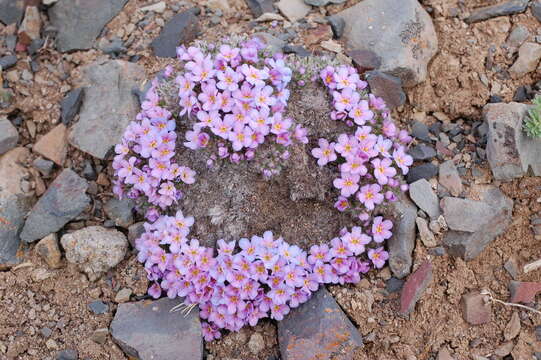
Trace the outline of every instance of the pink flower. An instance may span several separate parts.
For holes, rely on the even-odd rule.
[[[352,90],[356,90],[357,83],[360,79],[357,73],[350,74],[347,67],[340,67],[335,75],[336,87],[338,89],[350,88]]]
[[[227,90],[232,92],[237,90],[239,87],[238,83],[243,80],[243,76],[232,69],[228,67],[225,71],[220,71],[216,74],[219,81],[216,86],[222,90]]]
[[[320,72],[320,76],[324,83],[329,89],[335,89],[336,87],[335,75],[335,71],[333,67],[329,66],[328,66]]]
[[[340,196],[339,197],[337,201],[333,206],[341,212],[342,212],[349,208],[350,206],[349,202],[346,197]]]
[[[379,216],[374,219],[372,227],[372,232],[373,238],[375,242],[380,243],[392,236],[391,230],[393,226],[392,222],[389,220],[383,220],[383,217]]]
[[[348,111],[352,109],[356,105],[357,105],[360,99],[360,95],[349,88],[345,88],[340,92],[335,90],[333,93],[334,102],[336,110],[340,112],[344,111]]]
[[[383,156],[387,158],[391,156],[389,152],[393,144],[392,140],[386,139],[384,138],[380,135],[377,142],[375,146],[375,149]]]
[[[374,117],[374,113],[369,109],[368,101],[362,99],[357,105],[353,106],[348,115],[353,119],[356,124],[361,126]]]
[[[265,87],[255,89],[255,100],[254,102],[256,106],[263,107],[270,107],[275,104],[276,99],[272,96],[273,90],[274,89],[270,86],[263,86]]]
[[[380,185],[384,185],[388,183],[388,179],[396,175],[396,169],[392,165],[392,161],[386,157],[382,160],[378,158],[371,161],[374,168],[374,174]]]
[[[313,148],[311,154],[319,160],[317,162],[319,166],[323,166],[330,162],[335,161],[337,158],[334,148],[336,147],[334,143],[330,143],[325,139],[321,138],[318,140],[319,148]]]
[[[340,167],[340,171],[344,173],[354,174],[363,176],[368,172],[367,168],[363,164],[363,162],[360,157],[356,156],[348,156],[350,157],[346,157],[346,162],[341,165]]]
[[[358,146],[358,143],[355,137],[351,137],[346,134],[342,134],[340,135],[339,135],[337,144],[335,146],[335,150],[339,153],[344,157],[347,157],[353,154],[356,150]]]
[[[402,174],[405,175],[409,172],[409,168],[413,163],[413,158],[405,153],[402,147],[401,147],[393,152],[393,158],[398,167],[402,170]]]
[[[273,118],[273,121],[270,132],[277,135],[281,134],[287,131],[290,127],[293,121],[289,118],[283,119],[281,113],[276,113]]]
[[[179,176],[182,181],[187,184],[193,184],[195,181],[195,171],[194,171],[187,167],[181,167],[179,168],[180,174],[180,176]]]
[[[385,261],[389,258],[388,252],[385,251],[383,247],[379,247],[381,248],[373,249],[369,249],[368,252],[368,256],[376,268],[380,269],[381,268],[385,265]]]
[[[342,177],[334,180],[333,184],[336,188],[341,190],[341,195],[347,198],[353,194],[358,190],[359,186],[358,184],[360,177],[359,175],[347,174],[342,174]]]
[[[361,188],[357,195],[358,200],[369,210],[373,210],[375,207],[375,205],[382,203],[384,199],[384,195],[380,193],[381,189],[381,186],[377,184],[371,184],[361,187]]]
[[[365,252],[365,245],[370,244],[371,238],[367,235],[362,233],[362,229],[359,227],[353,227],[351,231],[345,234],[342,238],[342,240],[344,243],[353,254],[357,256]]]
[[[269,77],[268,72],[260,70],[251,65],[244,64],[240,66],[240,70],[244,76],[247,82],[252,85],[258,87],[264,86],[265,84],[264,80]]]

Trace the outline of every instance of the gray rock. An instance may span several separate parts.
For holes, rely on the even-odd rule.
[[[513,201],[504,195],[498,188],[491,186],[486,186],[480,193],[480,201],[447,197],[442,200],[443,214],[448,225],[449,229],[443,240],[449,254],[461,257],[465,260],[471,260],[478,256],[486,246],[502,233],[510,225],[512,217]]]
[[[530,5],[530,6],[532,13],[536,19],[540,22],[541,22],[541,1],[539,0],[535,1]]]
[[[388,240],[389,260],[389,266],[394,276],[400,279],[405,277],[410,273],[412,264],[412,253],[415,245],[417,208],[408,198],[402,195],[398,201],[393,203],[390,207],[391,218],[393,219],[393,236]]]
[[[453,160],[448,160],[439,165],[439,183],[443,186],[454,196],[459,196],[463,190],[463,186],[462,181]]]
[[[64,98],[61,102],[61,120],[66,126],[70,124],[79,111],[84,95],[84,88],[78,88],[68,92]]]
[[[77,50],[84,50],[92,48],[95,40],[99,35],[105,25],[111,21],[111,19],[119,13],[127,2],[127,0],[87,0],[83,1],[59,0],[47,11],[52,25],[59,31],[56,38],[57,49],[62,52]]]
[[[254,17],[257,18],[261,16],[262,14],[267,13],[273,13],[277,11],[274,7],[273,2],[272,0],[245,0],[246,3],[250,9]]]
[[[518,78],[536,70],[538,64],[541,58],[541,45],[531,42],[526,42],[520,46],[519,50],[519,54],[517,59],[513,65],[509,68],[509,72],[513,77]]]
[[[527,171],[531,168],[534,175],[541,176],[541,140],[528,137],[523,130],[523,121],[529,108],[528,105],[517,103],[498,103],[496,104],[487,104],[483,110],[483,116],[488,125],[488,132],[486,152],[488,161],[495,179],[499,180],[508,181],[525,175]]]
[[[283,52],[286,54],[295,54],[300,57],[308,57],[312,54],[301,45],[296,45],[286,44],[283,48]]]
[[[411,167],[407,175],[406,181],[410,184],[420,179],[430,179],[438,174],[438,166],[431,163],[427,163]]]
[[[176,58],[176,48],[182,44],[186,44],[192,41],[197,37],[199,30],[199,21],[196,15],[196,10],[195,9],[190,9],[177,14],[166,23],[158,37],[152,41],[151,46],[155,55],[161,57],[167,57]]]
[[[408,153],[412,156],[414,160],[429,160],[435,157],[436,156],[436,152],[434,148],[430,146],[423,144],[419,144],[410,149],[409,149]]]
[[[420,179],[410,185],[409,189],[409,193],[410,197],[418,207],[427,213],[432,219],[436,219],[440,214],[439,201],[437,196],[434,192],[429,182],[425,179]]]
[[[506,42],[510,47],[517,48],[521,46],[528,38],[530,35],[530,33],[526,26],[520,25],[518,25],[513,29],[508,38]]]
[[[429,142],[431,142],[430,134],[429,133],[429,129],[427,125],[421,122],[417,121],[414,121],[412,127],[412,134],[414,138],[424,141]]]
[[[135,247],[135,240],[141,236],[145,231],[144,224],[144,222],[138,222],[128,227],[128,240],[132,247]]]
[[[379,70],[401,78],[404,87],[411,87],[425,80],[427,73],[427,65],[438,49],[438,42],[432,21],[430,17],[417,0],[409,0],[401,1],[400,6],[396,6],[396,0],[365,0],[335,15],[344,19],[346,24],[344,34],[347,46],[354,50],[370,50],[380,57],[382,62]]]
[[[14,23],[19,23],[21,20],[24,13],[25,1],[23,0],[0,0],[0,21],[6,25]]]
[[[87,274],[90,281],[94,281],[100,278],[106,272],[122,261],[127,251],[128,246],[128,242],[124,234],[114,229],[108,229],[98,226],[91,226],[62,236],[61,243],[66,252],[66,258],[69,262],[77,265],[80,270]]]
[[[91,312],[97,315],[107,313],[109,309],[109,307],[107,304],[100,300],[96,300],[88,304],[88,307]]]
[[[14,66],[17,62],[17,57],[14,55],[7,55],[0,58],[0,68],[4,70],[6,70]]]
[[[32,164],[34,168],[36,168],[41,174],[45,176],[49,176],[51,173],[54,166],[54,164],[51,160],[46,160],[40,157],[39,157],[34,160]]]
[[[130,199],[126,198],[120,200],[115,198],[111,198],[104,206],[104,210],[106,214],[110,219],[114,221],[116,225],[125,228],[127,228],[134,223],[133,209],[135,205],[134,201]]]
[[[5,119],[0,119],[0,155],[5,153],[14,148],[17,144],[19,137],[18,131],[12,124],[9,120],[4,118]]]
[[[78,358],[78,350],[68,349],[67,350],[63,350],[58,352],[56,356],[56,360],[77,360]]]
[[[282,40],[268,33],[263,32],[259,32],[254,34],[254,37],[258,37],[261,41],[263,41],[271,53],[272,54],[274,54],[278,52],[282,52],[283,47],[286,43]]]
[[[18,147],[0,156],[0,215],[2,219],[0,223],[0,270],[7,267],[17,264],[19,260],[17,253],[20,243],[20,239],[19,235],[24,223],[24,219],[31,207],[33,202],[32,193],[25,193],[21,187],[21,182],[30,176],[28,170],[22,165],[30,155],[29,150],[22,147]]]
[[[145,76],[144,69],[138,65],[124,61],[115,60],[102,63],[92,63],[84,68],[84,77],[90,86],[86,89],[83,103],[80,112],[79,120],[73,127],[68,139],[71,145],[99,159],[105,159],[111,150],[121,139],[126,127],[135,117],[139,109],[138,99],[131,92]]]
[[[311,9],[311,7],[305,4],[303,0],[281,0],[275,4],[281,13],[291,22],[295,22],[303,18],[308,14]]]
[[[33,242],[59,230],[68,222],[78,216],[90,204],[90,199],[85,193],[88,186],[87,182],[70,169],[65,169],[50,185],[48,189],[31,210],[23,229],[20,235],[21,239],[27,242]]]
[[[529,0],[511,0],[505,2],[490,6],[480,8],[474,11],[470,16],[465,19],[465,22],[469,24],[486,20],[496,17],[502,16],[506,16],[524,12],[526,10]]]
[[[304,2],[308,5],[319,7],[328,5],[329,4],[340,4],[345,2],[347,0],[304,0]]]
[[[391,277],[386,283],[386,291],[389,291],[387,292],[392,293],[399,292],[402,288],[405,282],[405,280],[394,278],[396,277]]]
[[[141,360],[159,359],[164,360],[203,360],[203,345],[201,328],[198,308],[193,309],[186,317],[180,312],[169,312],[172,308],[179,304],[179,300],[165,298],[155,301],[144,301],[133,303],[120,304],[110,327],[113,340],[119,345],[128,356]]]
[[[358,331],[338,305],[332,295],[322,286],[312,297],[309,301],[292,310],[282,321],[278,322],[278,339],[282,360],[304,360],[313,359],[315,354],[324,359],[335,358],[345,360],[353,359],[355,350],[363,346],[362,337]]]
[[[345,23],[344,19],[337,17],[333,16],[329,16],[326,18],[331,28],[334,38],[337,39],[341,38],[344,32],[345,27]]]
[[[391,110],[404,104],[406,99],[406,96],[402,88],[402,82],[400,78],[377,71],[371,71],[366,74],[366,78],[369,84],[371,92],[377,96],[382,98]]]
[[[417,227],[419,232],[419,236],[421,240],[426,247],[431,248],[435,247],[437,245],[436,240],[434,235],[430,230],[428,226],[428,224],[426,220],[420,217],[417,217],[416,220]]]

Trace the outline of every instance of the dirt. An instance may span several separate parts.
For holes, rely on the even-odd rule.
[[[505,301],[509,298],[508,285],[512,278],[503,266],[511,257],[517,261],[518,268],[541,257],[541,240],[535,237],[529,221],[541,213],[541,179],[530,177],[503,184],[493,181],[486,162],[475,163],[472,158],[480,139],[475,136],[454,159],[467,170],[468,193],[474,194],[476,183],[494,183],[514,200],[513,222],[506,232],[487,247],[479,257],[469,262],[447,256],[433,256],[418,239],[415,251],[414,264],[429,258],[434,267],[434,279],[410,316],[406,318],[397,315],[399,293],[387,294],[385,281],[391,275],[387,270],[371,274],[357,286],[335,286],[330,289],[337,301],[364,336],[366,346],[355,356],[359,359],[434,360],[440,348],[447,347],[455,360],[472,359],[472,355],[494,356],[494,350],[505,343],[503,332],[513,313],[518,311],[521,321],[521,331],[510,354],[514,360],[530,360],[534,351],[541,351],[541,343],[535,338],[535,327],[541,324],[540,316],[525,310],[493,303],[493,321],[481,326],[470,326],[462,320],[459,303],[462,294],[475,289],[487,289],[498,299]],[[143,267],[137,263],[133,252],[116,268],[96,283],[91,283],[73,267],[66,264],[58,270],[49,269],[30,247],[25,250],[23,266],[0,273],[0,359],[53,359],[58,350],[77,349],[81,359],[127,359],[108,335],[104,345],[91,340],[94,330],[108,327],[116,308],[114,297],[121,288],[130,287],[138,299],[143,297],[147,284]],[[510,102],[518,86],[534,84],[541,79],[541,74],[534,72],[520,79],[512,79],[506,72],[517,56],[503,46],[511,30],[518,25],[526,26],[533,35],[538,34],[539,24],[530,12],[491,20],[467,26],[461,19],[476,7],[496,4],[497,0],[426,0],[421,2],[430,12],[439,38],[439,52],[429,65],[428,80],[406,91],[408,103],[395,111],[393,117],[406,125],[414,119],[431,124],[438,118],[457,123],[467,130],[481,118],[481,110],[491,95],[498,95]],[[14,104],[3,112],[11,119],[21,118],[20,145],[30,146],[58,123],[61,98],[76,85],[81,66],[106,56],[95,50],[60,55],[47,43],[38,55],[40,67],[31,80],[8,82],[16,95]],[[298,234],[315,233],[323,242],[336,233],[336,224],[317,232],[318,223],[313,219],[299,229],[295,215],[333,209],[312,197],[305,201],[310,204],[297,209],[290,209],[291,201],[279,205],[276,218],[262,218],[256,209],[267,206],[266,214],[270,213],[274,189],[286,199],[290,188],[257,181],[256,191],[239,203],[236,217],[227,221],[233,225],[215,234],[214,240],[227,234],[254,234],[271,227],[290,241]],[[103,35],[109,39],[117,35],[129,44],[126,58],[137,55],[149,78],[173,61],[153,58],[148,45],[161,29],[161,19],[166,21],[174,15],[170,9],[143,26],[127,31],[145,15],[135,10],[150,3],[140,0],[130,0],[122,12],[108,26]],[[266,321],[254,328],[247,328],[204,346],[209,359],[278,359],[275,322]],[[281,27],[274,28],[268,23],[255,23],[243,0],[229,0],[218,25],[211,26],[203,0],[197,3],[202,9],[203,31],[200,38],[213,40],[230,33],[252,33],[263,30],[281,32]],[[106,219],[101,206],[111,195],[112,172],[107,161],[91,160],[87,156],[71,148],[65,166],[81,171],[85,160],[90,160],[102,175],[98,180],[91,182],[92,207],[80,219],[68,225],[67,230],[101,223]],[[291,43],[304,44],[314,51],[322,51],[319,44],[331,36],[313,20],[335,13],[359,1],[355,0],[311,12],[305,27],[293,26],[301,36],[295,36]],[[103,300],[109,307],[107,314],[95,315],[86,306],[95,300]],[[263,351],[252,353],[249,343],[255,333],[263,336]],[[540,269],[527,274],[519,273],[517,281],[541,281]],[[24,70],[31,70],[26,58],[6,73],[16,71],[19,78]],[[219,229],[205,220],[195,233]],[[190,209],[198,218],[208,216],[192,205]],[[47,185],[56,177],[56,173],[42,179]],[[323,119],[308,110],[306,118]],[[41,333],[45,327],[52,331],[48,339]],[[531,306],[540,310],[539,300]],[[226,173],[216,172],[217,180]],[[0,25],[0,32],[11,32]],[[333,221],[339,221],[334,211]]]

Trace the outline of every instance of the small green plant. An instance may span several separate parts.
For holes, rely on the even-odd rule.
[[[525,130],[530,137],[534,137],[541,138],[541,95],[537,95],[532,101],[534,106],[529,110],[527,118],[524,125]]]

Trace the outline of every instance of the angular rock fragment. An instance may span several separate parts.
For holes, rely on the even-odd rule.
[[[432,264],[428,261],[427,261],[420,265],[418,269],[408,277],[402,289],[400,300],[400,306],[399,313],[402,315],[406,315],[412,312],[417,302],[421,297],[432,280]]]
[[[161,57],[176,57],[176,48],[182,44],[187,44],[192,41],[197,37],[199,30],[199,21],[196,15],[196,9],[189,9],[176,15],[166,23],[160,34],[151,44],[155,55]]]
[[[59,230],[68,222],[76,217],[87,207],[90,202],[89,198],[85,193],[88,186],[87,182],[70,169],[65,169],[50,185],[46,192],[33,207],[26,221],[23,229],[20,235],[21,239],[27,242],[33,242]]]
[[[416,205],[428,214],[430,218],[434,219],[438,218],[440,214],[440,210],[439,201],[437,196],[433,190],[429,182],[425,179],[420,179],[410,185],[409,189],[409,193],[410,197]]]
[[[143,360],[157,359],[164,360],[203,360],[203,344],[199,313],[196,307],[186,316],[179,311],[171,313],[170,310],[179,304],[179,300],[165,298],[154,301],[144,301],[120,304],[110,327],[113,340],[117,343],[128,356]]]
[[[535,300],[535,296],[541,291],[541,282],[529,282],[511,281],[509,287],[511,297],[509,301],[515,303],[531,303]]]
[[[462,181],[453,160],[448,160],[439,165],[439,183],[444,187],[454,196],[459,196],[463,190],[463,186]]]
[[[509,0],[502,3],[499,3],[495,5],[483,7],[475,10],[470,16],[465,19],[465,22],[469,24],[486,20],[496,17],[502,16],[506,16],[515,14],[523,12],[526,10],[529,0]]]
[[[48,133],[39,139],[32,149],[33,151],[54,162],[61,167],[66,159],[68,146],[67,139],[67,127],[63,124],[59,124]]]
[[[471,260],[478,256],[486,246],[502,233],[510,225],[512,216],[513,202],[497,188],[492,186],[485,186],[480,193],[480,201],[447,197],[443,198],[441,203],[443,214],[449,228],[443,240],[449,254],[462,257],[465,260]]]
[[[391,204],[390,209],[390,215],[393,220],[393,236],[389,239],[387,243],[389,251],[389,266],[394,276],[401,279],[409,274],[412,266],[412,253],[415,245],[417,208],[410,200],[403,196],[398,201]]]
[[[464,295],[463,296],[461,301],[462,315],[465,321],[472,325],[479,325],[484,324],[491,321],[492,314],[490,301],[488,302],[487,296],[482,294],[477,291],[474,291]]]
[[[427,75],[427,65],[438,49],[438,42],[432,20],[417,0],[405,0],[400,2],[400,6],[396,6],[396,0],[365,0],[335,15],[345,20],[345,28],[343,37],[346,41],[347,47],[353,50],[369,50],[376,54],[381,60],[381,66],[377,69],[400,78],[405,87],[413,86],[423,81]]]
[[[282,360],[307,360],[316,358],[327,359],[331,358],[343,360],[354,359],[355,350],[363,346],[363,342],[359,332],[343,312],[329,292],[322,286],[317,292],[313,294],[309,301],[294,309],[278,324],[278,338]]]
[[[19,137],[18,131],[11,123],[8,119],[0,119],[0,155],[5,153],[14,148],[17,144]]]

